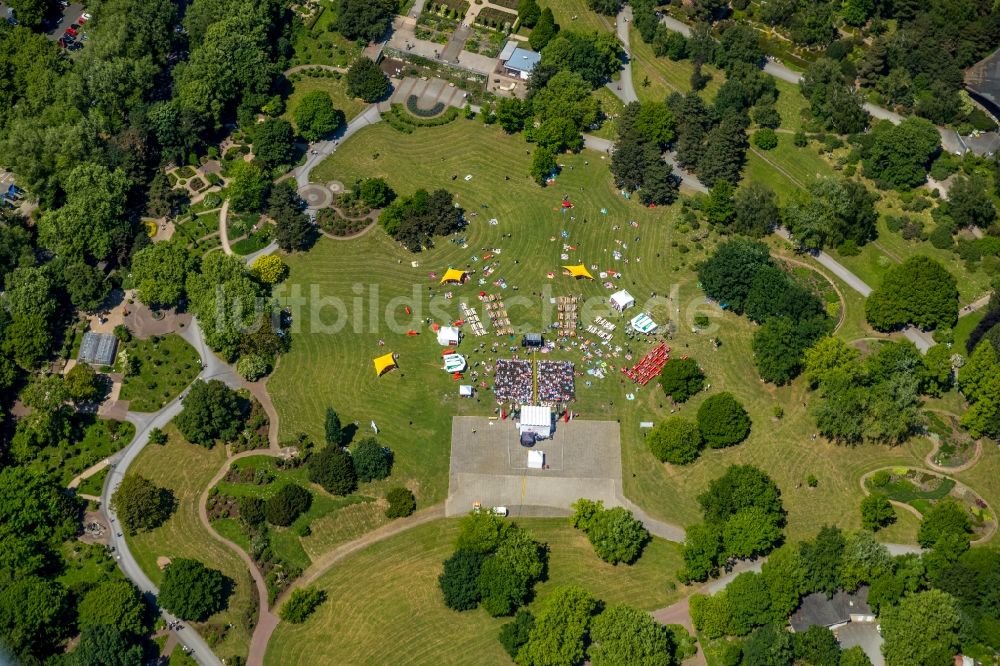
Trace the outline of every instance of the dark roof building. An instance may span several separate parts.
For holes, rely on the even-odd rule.
[[[112,365],[115,360],[117,345],[117,339],[114,335],[89,332],[84,333],[78,356],[78,362],[96,365]]]
[[[850,622],[874,622],[875,616],[867,602],[868,586],[862,586],[857,592],[849,593],[839,590],[829,600],[824,593],[813,593],[803,599],[799,608],[790,618],[790,624],[795,632],[804,632],[810,627],[816,625],[830,628],[840,626]]]
[[[1000,49],[967,69],[964,76],[965,86],[969,92],[988,108],[994,116],[1000,115]]]

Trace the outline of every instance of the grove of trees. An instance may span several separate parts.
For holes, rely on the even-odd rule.
[[[749,465],[735,465],[729,467],[724,475],[712,481],[706,490],[697,497],[703,513],[704,522],[687,527],[683,553],[685,568],[677,575],[683,582],[702,581],[716,574],[719,568],[731,558],[745,558],[766,554],[782,541],[785,516],[780,491],[772,479],[759,469]]]

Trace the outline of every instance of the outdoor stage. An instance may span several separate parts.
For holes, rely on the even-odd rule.
[[[603,501],[607,507],[618,505],[621,486],[620,427],[616,421],[592,421],[575,419],[567,423],[558,422],[552,439],[540,441],[531,449],[520,446],[518,430],[513,420],[491,420],[484,417],[454,417],[453,421],[449,484],[446,514],[450,516],[468,514],[477,500],[483,507],[506,506],[512,515],[568,515],[572,503],[582,497]],[[544,450],[547,469],[529,469],[526,464],[529,450]]]

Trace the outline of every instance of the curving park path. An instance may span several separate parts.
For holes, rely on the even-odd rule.
[[[110,500],[131,465],[149,441],[149,434],[152,429],[165,427],[182,409],[182,401],[187,389],[182,394],[154,413],[127,412],[126,418],[136,426],[135,436],[125,448],[109,458],[110,469],[100,498],[101,510],[111,527],[109,544],[114,550],[119,568],[142,592],[153,595],[158,594],[158,589],[137,562],[119,528],[117,517]],[[196,380],[218,379],[235,388],[242,382],[229,366],[216,357],[206,346],[196,319],[192,319],[191,323],[179,334],[198,351],[203,367]],[[182,623],[180,628],[172,632],[182,644],[192,649],[191,657],[201,666],[223,666],[221,662],[200,634],[186,623]],[[169,622],[179,619],[162,610],[160,615]]]
[[[912,471],[924,473],[944,479],[951,479],[955,484],[953,491],[968,492],[984,504],[986,510],[993,519],[989,528],[983,535],[971,541],[972,545],[985,543],[993,537],[997,530],[999,521],[996,513],[980,494],[967,485],[943,472],[915,467],[907,467]],[[882,471],[890,471],[896,468],[890,466],[871,470],[862,475],[859,480],[860,485],[865,495],[871,494],[865,483],[873,474]],[[910,512],[921,520],[924,516],[917,508],[907,503],[889,498],[890,503],[894,506]]]

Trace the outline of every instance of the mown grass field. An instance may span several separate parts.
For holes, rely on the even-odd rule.
[[[328,598],[303,625],[280,624],[271,638],[265,664],[426,664],[509,663],[509,659],[497,640],[497,631],[508,618],[491,618],[480,609],[459,613],[444,607],[437,583],[443,561],[452,554],[458,520],[438,520],[376,544],[342,561],[318,580],[316,585],[327,592]],[[683,588],[670,589],[681,563],[677,545],[657,540],[651,542],[635,565],[610,566],[597,558],[585,536],[568,525],[567,519],[521,519],[517,521],[538,540],[550,544],[548,580],[537,585],[534,606],[557,585],[578,584],[608,603],[628,603],[647,611],[669,605],[687,591]]]
[[[160,528],[127,538],[130,548],[145,573],[158,585],[163,575],[157,563],[157,558],[193,558],[221,571],[235,583],[227,608],[211,617],[207,622],[219,625],[232,625],[224,639],[213,648],[219,656],[241,655],[245,658],[248,651],[251,632],[246,619],[256,620],[257,593],[252,580],[242,561],[228,548],[213,538],[202,525],[198,516],[198,501],[200,495],[227,457],[221,445],[210,449],[187,443],[172,424],[164,429],[169,438],[166,445],[147,445],[129,470],[173,491],[178,506],[174,513]]]
[[[566,229],[577,248],[572,257],[603,266],[616,238],[640,235],[640,265],[621,266],[626,277],[620,283],[642,298],[654,290],[663,295],[676,287],[676,297],[653,317],[679,316],[678,332],[671,344],[677,354],[689,354],[701,363],[713,388],[679,409],[681,414],[693,417],[701,400],[714,390],[731,390],[746,405],[755,425],[748,441],[732,449],[707,452],[699,461],[682,469],[657,463],[644,445],[638,423],[671,414],[654,386],[638,390],[633,403],[624,394],[635,389],[611,379],[578,386],[577,410],[583,418],[613,418],[621,421],[625,493],[662,519],[684,525],[700,519],[696,496],[730,464],[753,463],[767,470],[781,487],[789,514],[789,539],[808,537],[825,522],[853,529],[861,525],[857,508],[863,496],[858,480],[864,472],[886,464],[915,464],[927,451],[917,442],[894,448],[875,446],[842,447],[810,439],[816,428],[807,408],[812,396],[801,380],[783,388],[765,385],[758,380],[749,345],[755,327],[746,320],[708,307],[690,268],[718,241],[712,234],[699,245],[674,229],[674,209],[644,209],[615,195],[600,156],[590,152],[560,158],[566,166],[554,187],[541,189],[527,179],[527,146],[519,139],[469,121],[458,122],[404,136],[382,124],[362,131],[317,170],[314,179],[350,182],[362,176],[384,176],[402,194],[419,187],[447,187],[468,210],[479,213],[467,231],[469,250],[442,240],[434,250],[414,255],[403,251],[377,229],[364,238],[346,243],[324,240],[308,254],[287,257],[292,270],[287,288],[347,298],[346,309],[367,308],[373,285],[377,285],[382,308],[394,297],[431,290],[445,312],[431,316],[439,321],[455,318],[458,308],[427,275],[451,265],[464,266],[484,248],[502,247],[500,276],[519,288],[524,304],[510,309],[518,321],[540,323],[540,310],[530,293],[551,286],[554,294],[607,295],[599,284],[567,283],[559,274],[551,283],[543,275],[559,265],[560,243],[548,239]],[[330,404],[363,429],[374,419],[383,432],[382,439],[397,452],[397,467],[391,479],[415,487],[421,506],[441,501],[445,496],[450,418],[456,414],[491,414],[494,404],[487,393],[478,402],[457,400],[455,384],[437,369],[438,346],[424,335],[407,337],[408,322],[392,334],[381,324],[371,331],[366,320],[357,332],[351,323],[336,334],[298,332],[270,384],[286,438],[301,430],[319,437],[323,410]],[[838,333],[848,341],[873,335],[863,318],[863,298],[835,279],[848,305],[845,321]],[[399,353],[400,370],[375,378],[370,359],[388,350]],[[691,320],[698,307],[718,315],[713,332],[691,333]],[[552,210],[564,193],[574,199],[577,221],[573,223]],[[901,521],[894,537],[911,541],[915,525]],[[478,284],[447,288],[474,301]],[[638,231],[612,230],[632,218],[640,223]],[[810,490],[804,483],[809,473],[818,476],[820,486]],[[305,326],[313,315],[306,306],[296,318]],[[321,317],[331,322],[337,311],[329,305]],[[486,215],[501,221],[494,227],[483,224]],[[404,302],[389,308],[400,319]],[[785,412],[781,420],[772,417],[777,405]],[[719,337],[722,346],[714,351],[710,338]],[[594,214],[605,205],[609,216]]]
[[[330,97],[335,108],[344,112],[347,121],[351,120],[361,112],[365,105],[361,100],[350,96],[347,92],[346,83],[343,77],[338,78],[322,76],[318,77],[309,76],[304,73],[298,73],[299,79],[293,83],[293,90],[286,100],[286,111],[281,117],[296,125],[294,114],[295,110],[305,95],[311,92],[318,91],[326,92]]]
[[[674,61],[665,57],[657,58],[654,53],[652,47],[644,42],[635,27],[630,27],[629,37],[632,57],[631,62],[633,81],[636,90],[636,94],[640,101],[663,101],[674,92],[685,94],[691,90],[690,81],[694,66],[690,60]],[[711,79],[702,92],[703,98],[708,102],[712,101],[725,79],[725,73],[711,65],[704,65],[701,72],[711,75]]]
[[[594,31],[611,32],[615,31],[615,16],[602,16],[590,9],[587,0],[539,0],[538,5],[543,8],[547,7],[551,8],[556,22],[561,28],[577,32],[586,33]]]
[[[354,505],[371,502],[372,498],[361,495],[353,495],[346,497],[334,497],[317,485],[308,482],[306,467],[282,470],[274,466],[275,458],[268,456],[250,456],[234,462],[236,469],[265,469],[274,473],[274,479],[266,484],[241,483],[222,480],[216,486],[222,495],[237,497],[253,496],[266,501],[286,485],[295,484],[308,490],[312,497],[311,507],[287,527],[269,526],[273,550],[280,558],[301,569],[305,569],[312,562],[303,545],[311,538],[298,536],[298,532],[306,526],[313,526],[318,521]],[[243,547],[247,548],[247,538],[232,519],[220,519],[214,524],[221,524],[220,534],[226,534]],[[239,537],[234,536],[233,529],[241,532]]]

